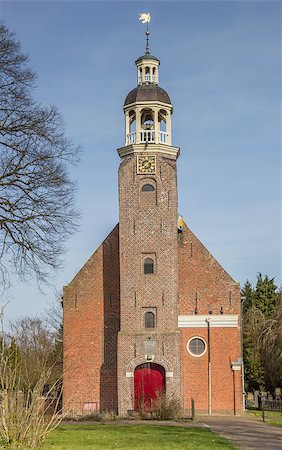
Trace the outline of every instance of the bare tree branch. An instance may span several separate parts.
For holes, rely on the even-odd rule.
[[[35,86],[35,75],[27,66],[27,58],[21,51],[20,45],[4,25],[0,25],[0,283],[6,287],[9,279],[9,271],[13,271],[23,279],[34,274],[39,281],[47,281],[49,270],[59,268],[66,239],[76,230],[78,215],[74,208],[74,200],[75,186],[68,173],[68,164],[76,164],[79,151],[65,135],[61,117],[54,105],[44,108],[33,100],[31,94]]]

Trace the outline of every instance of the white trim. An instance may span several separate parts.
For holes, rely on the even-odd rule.
[[[240,371],[241,369],[241,365],[236,364],[232,363],[231,368],[233,371]]]
[[[161,143],[157,144],[153,143],[148,143],[148,145],[147,145],[143,143],[141,144],[131,144],[117,149],[118,153],[121,158],[131,154],[139,154],[141,153],[145,155],[147,153],[153,152],[154,154],[158,153],[162,154],[166,154],[170,156],[174,156],[177,159],[180,153],[180,148]]]
[[[126,378],[133,378],[134,375],[133,372],[126,372]]]
[[[178,328],[207,328],[207,321],[209,321],[211,328],[216,327],[221,327],[228,328],[233,327],[238,328],[238,315],[226,315],[182,315],[178,316]]]
[[[128,109],[130,109],[138,107],[138,106],[142,108],[144,106],[149,106],[147,107],[154,106],[159,106],[159,105],[164,109],[166,109],[172,111],[173,109],[173,105],[168,103],[162,102],[158,100],[149,100],[147,101],[135,101],[129,104],[123,106],[123,110],[125,111]]]

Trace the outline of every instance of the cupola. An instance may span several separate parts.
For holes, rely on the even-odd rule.
[[[145,54],[138,58],[135,62],[137,69],[137,87],[130,91],[125,100],[123,109],[125,114],[125,146],[136,144],[160,144],[172,146],[171,131],[171,117],[173,108],[169,96],[166,91],[159,86],[159,67],[160,63],[159,59],[150,53],[149,42],[149,32],[147,29],[146,36],[146,49]]]

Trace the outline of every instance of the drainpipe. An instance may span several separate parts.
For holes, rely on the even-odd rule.
[[[240,308],[241,324],[240,322],[241,328],[241,352],[242,364],[241,368],[242,390],[242,408],[244,412],[245,410],[245,394],[244,375],[244,368],[243,349],[243,308],[246,298],[245,296],[241,296]]]
[[[235,372],[233,369],[233,401],[234,417],[236,414],[236,391],[235,376]]]
[[[206,319],[207,324],[208,338],[208,414],[211,415],[212,409],[212,404],[211,385],[211,368],[210,349],[210,318]]]

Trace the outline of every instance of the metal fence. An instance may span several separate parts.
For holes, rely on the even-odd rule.
[[[275,411],[282,412],[282,400],[262,400],[261,402],[260,409],[266,411]]]

